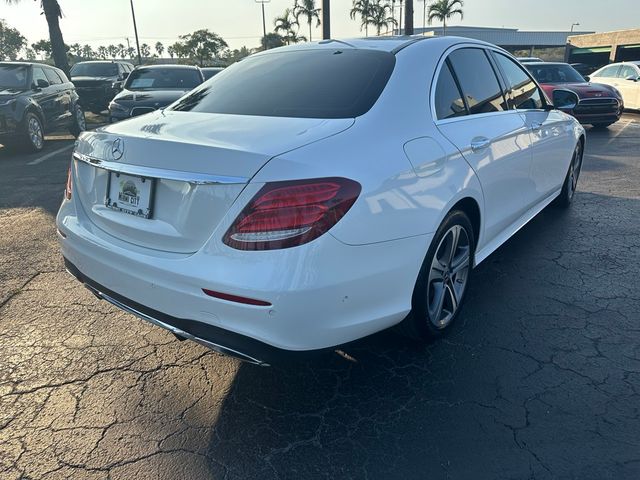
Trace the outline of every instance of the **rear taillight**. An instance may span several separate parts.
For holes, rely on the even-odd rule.
[[[322,235],[336,224],[349,210],[357,198],[361,190],[360,183],[344,178],[323,178],[310,180],[275,182],[266,184],[247,205],[234,222],[224,236],[224,243],[234,248],[242,250],[266,250],[288,248],[304,244]]]
[[[72,178],[72,174],[71,165],[68,170],[68,172],[65,190],[64,192],[64,196],[66,200],[70,200],[72,196],[73,183]]]

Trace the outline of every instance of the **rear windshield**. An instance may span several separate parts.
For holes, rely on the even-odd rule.
[[[542,65],[534,63],[529,64],[525,64],[525,66],[539,83],[581,83],[585,82],[584,78],[571,66],[569,64],[547,65]]]
[[[133,71],[128,77],[124,88],[130,90],[144,90],[175,89],[190,90],[202,83],[202,78],[199,72],[192,68],[142,68]]]
[[[117,76],[118,74],[118,68],[116,64],[112,63],[79,63],[72,67],[70,72],[72,76],[108,77]]]
[[[247,58],[229,67],[173,106],[172,110],[245,115],[308,118],[353,118],[366,113],[374,104],[383,90],[394,68],[396,58],[391,53],[369,50],[341,50],[325,49],[273,53]]]
[[[28,68],[22,65],[0,65],[0,89],[8,89],[23,90],[27,88]]]

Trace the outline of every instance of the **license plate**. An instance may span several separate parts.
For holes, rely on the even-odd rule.
[[[111,172],[109,176],[106,204],[107,207],[115,209],[125,213],[145,218],[150,218],[152,211],[152,203],[154,188],[154,179],[141,177],[118,173]]]

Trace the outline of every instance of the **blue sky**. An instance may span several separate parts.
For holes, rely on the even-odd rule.
[[[569,30],[572,22],[581,22],[577,30],[604,31],[640,27],[640,0],[611,0],[607,2],[591,0],[465,0],[463,21],[457,18],[451,24],[505,27],[536,30]],[[178,36],[202,28],[207,28],[223,36],[233,49],[245,45],[253,47],[258,45],[262,30],[261,7],[252,0],[134,0],[141,41],[152,44],[159,40],[168,45],[176,41]],[[129,0],[59,0],[65,14],[62,27],[66,43],[88,43],[92,45],[126,43],[125,37],[133,39]],[[39,2],[24,0],[18,6],[8,6],[0,0],[0,16],[23,33],[31,43],[48,36],[45,19],[39,13]],[[359,24],[349,19],[350,0],[332,0],[332,36],[336,38],[359,36]],[[287,7],[292,6],[294,0],[272,0],[266,6],[268,30],[273,24],[273,19]],[[422,0],[416,0],[416,26],[422,26]],[[321,29],[314,29],[314,39],[321,37]],[[302,30],[305,36],[308,31],[305,24]]]

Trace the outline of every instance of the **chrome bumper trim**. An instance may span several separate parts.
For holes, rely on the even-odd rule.
[[[180,337],[191,340],[215,351],[218,353],[236,358],[240,360],[260,366],[270,366],[268,363],[238,351],[197,337],[189,333],[161,321],[135,309],[117,300],[86,283],[83,285],[98,298],[104,300],[121,309],[155,325],[165,329]]]

